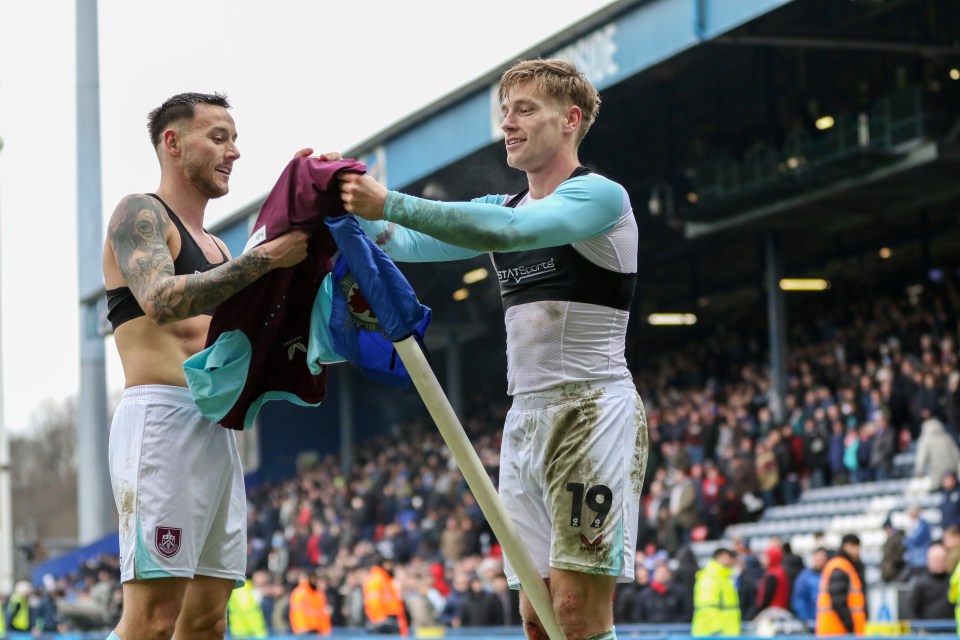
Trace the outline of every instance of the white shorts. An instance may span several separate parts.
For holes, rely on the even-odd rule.
[[[159,385],[145,385],[125,389],[114,415],[109,438],[109,463],[112,485],[118,512],[122,581],[177,577],[192,578],[197,575],[244,581],[246,559],[246,500],[243,474],[234,432],[202,417],[187,388]]]
[[[548,578],[550,567],[596,575],[617,576],[620,582],[632,582],[641,493],[648,454],[648,433],[643,404],[630,380],[567,384],[541,392],[516,396],[505,422],[501,451],[499,494],[541,576]],[[506,557],[504,569],[511,587],[517,588],[520,582]]]

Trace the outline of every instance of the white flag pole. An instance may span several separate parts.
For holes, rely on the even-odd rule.
[[[410,376],[493,531],[515,571],[527,596],[534,608],[541,623],[551,640],[563,640],[564,636],[555,617],[550,594],[525,547],[520,543],[517,533],[492,483],[415,338],[411,336],[393,343]]]

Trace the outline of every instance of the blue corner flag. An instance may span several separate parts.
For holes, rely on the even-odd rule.
[[[391,259],[366,236],[353,215],[343,215],[324,219],[339,250],[332,274],[333,291],[329,330],[332,343],[337,353],[355,365],[365,377],[401,387],[409,386],[410,378],[392,343],[413,335],[423,337],[431,318],[431,310],[419,302],[413,289]]]

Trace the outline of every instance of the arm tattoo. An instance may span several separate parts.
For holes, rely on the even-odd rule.
[[[162,324],[196,316],[216,306],[269,271],[272,264],[264,251],[256,249],[207,272],[175,276],[173,260],[166,242],[166,234],[171,222],[163,208],[152,198],[141,195],[132,195],[123,199],[114,212],[109,225],[108,236],[120,270],[129,288],[147,315]]]

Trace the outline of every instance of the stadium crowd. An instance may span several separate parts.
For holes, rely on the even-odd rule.
[[[803,311],[789,314],[788,390],[783,421],[774,418],[761,322],[746,320],[704,330],[676,347],[633,346],[629,360],[648,415],[650,449],[634,582],[619,586],[614,603],[617,622],[691,622],[698,565],[690,543],[721,538],[727,525],[759,519],[766,507],[794,503],[804,488],[890,479],[898,451],[914,451],[913,473],[942,480],[942,540],[935,540],[918,509],[911,509],[911,526],[900,532],[889,523],[882,567],[884,580],[912,583],[914,615],[953,618],[953,604],[945,603],[945,583],[960,557],[960,496],[956,476],[960,455],[955,435],[960,423],[960,296],[951,274],[942,275],[922,285],[878,292],[864,287],[802,299]],[[301,606],[327,612],[316,619],[295,621],[323,631],[335,626],[391,628],[398,600],[411,627],[515,625],[520,623],[516,593],[507,588],[497,545],[479,508],[436,430],[424,418],[357,445],[349,474],[341,475],[339,458],[329,455],[283,483],[258,487],[248,493],[248,592],[264,615],[265,632],[286,633]],[[777,541],[757,557],[740,540],[738,591],[743,620],[776,605],[808,620],[814,610],[817,576],[833,550],[821,549],[805,560]],[[28,593],[34,611],[31,626],[108,628],[122,607],[116,558],[101,558],[81,567],[77,574]],[[492,402],[481,394],[467,401],[465,427],[494,484],[498,476],[500,426],[509,404]],[[59,605],[60,619],[41,612],[48,599]],[[395,589],[381,590],[385,572],[392,575]]]

